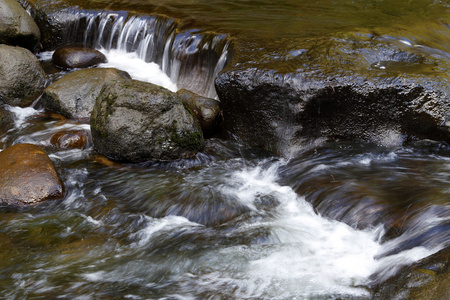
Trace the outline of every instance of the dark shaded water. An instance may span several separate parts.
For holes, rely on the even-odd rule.
[[[211,139],[203,152],[192,159],[169,163],[150,162],[133,166],[113,163],[101,157],[89,146],[83,150],[64,150],[52,146],[49,141],[53,134],[62,130],[75,129],[89,130],[89,125],[60,119],[39,109],[8,107],[16,116],[16,127],[0,137],[1,148],[25,142],[43,145],[55,165],[67,189],[65,199],[29,208],[0,207],[0,297],[11,299],[35,298],[82,299],[365,299],[370,297],[370,286],[394,274],[400,266],[410,264],[450,245],[450,147],[430,140],[405,144],[405,137],[394,130],[379,133],[376,144],[328,143],[319,139],[306,145],[290,158],[274,157],[236,143]],[[213,59],[211,77],[222,67],[221,54],[228,55],[227,40],[230,36],[273,43],[263,43],[266,48],[297,45],[297,38],[338,33],[350,30],[374,32],[382,28],[385,38],[401,44],[406,39],[412,42],[407,47],[446,59],[449,45],[446,3],[427,1],[212,1],[97,1],[85,2],[103,8],[136,10],[142,13],[159,12],[177,18],[178,28],[149,17],[118,20],[105,13],[99,14],[83,11],[92,34],[79,37],[106,50],[121,48],[140,54],[133,58],[156,62],[179,85],[179,60],[173,53],[178,49],[190,49],[189,45],[219,46],[222,52]],[[146,36],[139,28],[142,20],[159,25],[161,40],[152,39],[151,47],[145,48],[139,41]],[[101,19],[117,25],[118,34],[130,32],[120,43],[100,34]],[[214,44],[210,38],[202,39],[210,28],[222,33]],[[199,38],[192,38],[190,29],[199,27]],[[211,92],[212,77],[208,84],[199,88]],[[52,5],[60,1],[38,1],[44,5]],[[63,74],[56,72],[50,78],[55,79]],[[193,43],[184,43],[183,37],[190,39]],[[117,53],[125,58],[127,51]]]
[[[294,158],[288,160],[270,157],[239,145],[211,139],[204,152],[192,159],[169,164],[153,163],[126,165],[110,163],[100,157],[90,148],[83,150],[59,150],[49,144],[50,135],[63,129],[87,129],[86,125],[53,119],[42,112],[29,109],[10,108],[19,116],[29,115],[2,139],[5,145],[21,142],[30,142],[43,145],[55,164],[67,188],[67,194],[63,200],[28,208],[1,207],[1,297],[18,299],[23,298],[57,297],[64,299],[82,297],[95,299],[105,297],[139,299],[236,299],[369,298],[367,286],[395,273],[399,266],[411,263],[440,249],[449,243],[450,209],[448,198],[450,158],[448,146],[438,144],[404,147],[365,146],[349,144],[323,144],[301,152]]]

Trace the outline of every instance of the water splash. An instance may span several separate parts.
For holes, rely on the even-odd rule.
[[[67,20],[65,43],[81,43],[113,53],[133,53],[135,59],[139,59],[147,63],[154,63],[160,66],[163,72],[181,89],[188,89],[201,95],[213,98],[217,97],[214,86],[214,79],[227,63],[229,43],[225,35],[201,33],[196,30],[189,30],[181,31],[177,29],[177,24],[175,20],[158,16],[130,15],[125,12],[98,11],[80,11],[66,11],[69,16],[59,16],[63,20]],[[122,64],[126,64],[125,59]]]

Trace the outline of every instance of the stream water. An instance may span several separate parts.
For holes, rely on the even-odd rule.
[[[90,143],[83,149],[59,149],[50,144],[51,135],[63,130],[90,130],[89,125],[59,118],[36,105],[28,108],[8,107],[15,117],[15,127],[0,137],[2,148],[19,143],[31,143],[43,146],[58,170],[66,188],[65,199],[25,208],[0,206],[0,298],[12,299],[370,299],[370,286],[395,274],[401,268],[450,245],[450,149],[448,145],[428,140],[407,144],[399,133],[388,130],[380,135],[378,144],[330,143],[318,139],[291,157],[274,157],[237,143],[216,139],[208,140],[204,151],[192,158],[173,162],[151,162],[139,164],[122,164],[110,162],[97,154]],[[228,44],[225,36],[185,35],[157,18],[120,18],[119,14],[84,12],[86,34],[79,38],[103,51],[110,62],[99,67],[115,67],[129,72],[132,78],[152,82],[176,91],[182,86],[192,87],[203,94],[215,97],[213,78],[225,63],[228,53]],[[212,59],[194,61],[196,67],[208,63],[208,69],[190,85],[184,75],[182,60],[176,54],[177,49],[197,51],[197,49],[220,49],[220,54]],[[51,68],[51,52],[43,52],[38,56],[53,81],[66,73]],[[210,6],[193,14],[190,0],[185,12],[201,19],[211,7],[227,9],[227,5]],[[229,6],[253,7],[260,1],[230,1]],[[175,11],[178,1],[158,1]],[[166,32],[159,42],[151,32]],[[118,1],[126,8],[135,2]],[[289,6],[290,1],[283,1],[280,10]],[[230,24],[223,20],[217,24],[223,28]],[[153,2],[139,1],[142,7]]]

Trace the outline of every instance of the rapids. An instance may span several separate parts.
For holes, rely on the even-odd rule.
[[[11,207],[0,204],[0,298],[11,299],[365,299],[371,298],[371,287],[395,274],[399,270],[450,245],[450,207],[448,199],[450,179],[450,148],[447,144],[427,140],[407,143],[400,133],[390,128],[374,137],[375,143],[326,142],[320,139],[312,141],[290,157],[276,157],[238,143],[215,138],[208,140],[204,151],[191,158],[173,162],[149,162],[138,164],[122,164],[108,161],[97,154],[90,143],[83,149],[59,149],[51,145],[50,136],[62,130],[90,130],[90,125],[71,120],[63,120],[45,111],[36,103],[32,108],[6,107],[15,117],[14,127],[0,137],[0,149],[19,143],[31,143],[44,146],[67,188],[63,201],[52,201],[32,207]],[[152,82],[172,90],[188,88],[206,96],[215,97],[214,78],[222,70],[230,56],[230,44],[227,36],[180,29],[173,19],[120,12],[78,10],[68,21],[67,40],[91,45],[105,53],[109,62],[99,67],[114,67],[127,71],[135,79]],[[232,31],[244,27],[246,34],[265,35],[270,25],[260,27],[245,15],[254,4],[267,1],[229,1],[230,10],[242,10],[235,25],[217,15],[228,7],[206,4],[203,12],[193,12],[193,0],[184,12],[203,19],[213,10],[218,26]],[[51,51],[47,51],[37,55],[53,81],[67,73],[51,67]],[[290,9],[291,1],[284,1],[278,8],[286,13],[290,22],[298,16]],[[180,13],[181,1],[164,1],[162,8]],[[299,25],[287,29],[285,38],[295,34],[308,20],[304,16]],[[144,1],[111,1],[127,8]],[[333,12],[344,10],[331,6],[324,9],[325,19]],[[309,29],[320,34],[327,30],[317,26]],[[365,12],[355,22],[364,23]],[[77,30],[82,25],[86,27],[82,36]],[[259,18],[265,8],[258,7]],[[110,1],[98,0],[101,6]],[[313,4],[316,17],[321,16]]]

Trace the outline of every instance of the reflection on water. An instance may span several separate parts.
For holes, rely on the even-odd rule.
[[[46,140],[46,135],[69,126],[86,130],[86,125],[58,121],[38,110],[33,112],[12,109],[23,122],[8,133],[7,144],[13,144],[28,136],[27,141],[44,145],[66,186],[68,193],[62,201],[53,201],[31,208],[1,207],[0,254],[2,297],[19,299],[40,297],[87,298],[115,297],[134,299],[194,299],[219,298],[223,299],[366,298],[371,294],[366,285],[391,275],[402,265],[410,264],[448,245],[450,208],[446,196],[448,192],[450,160],[447,146],[431,143],[412,147],[335,144],[304,151],[288,161],[269,157],[234,144],[216,140],[209,141],[202,158],[171,164],[151,164],[122,165],[97,158],[92,149],[76,150],[58,149],[39,140]],[[32,134],[37,129],[41,134]]]
[[[50,137],[62,130],[89,130],[89,125],[63,119],[39,109],[8,107],[15,115],[15,127],[0,136],[2,147],[25,142],[43,145],[54,163],[67,189],[65,199],[27,208],[0,207],[0,297],[10,299],[36,298],[89,299],[117,298],[134,299],[328,299],[369,298],[369,285],[394,274],[400,266],[412,263],[450,244],[449,168],[450,164],[449,146],[431,141],[421,141],[407,146],[402,135],[392,128],[376,135],[376,145],[357,145],[349,143],[326,144],[319,141],[312,149],[303,149],[287,161],[229,142],[211,139],[203,152],[193,158],[170,163],[118,164],[97,155],[89,143],[85,149],[60,149],[50,144]],[[287,57],[301,60],[305,54],[309,63],[320,53],[303,48],[306,38],[336,34],[342,38],[320,45],[314,41],[307,46],[322,48],[330,55],[330,45],[351,45],[348,31],[353,38],[361,33],[360,40],[387,40],[415,53],[446,59],[449,52],[448,6],[444,3],[423,0],[415,1],[278,1],[140,0],[112,1],[100,0],[84,1],[66,0],[82,6],[87,3],[93,7],[163,13],[179,19],[180,30],[196,28],[204,31],[213,30],[249,41],[251,54],[262,46],[277,49],[269,59]],[[433,69],[434,64],[423,65],[421,61],[400,59],[388,61],[384,59],[372,61],[367,65],[378,71],[423,73]],[[35,0],[51,6],[62,1]],[[181,37],[174,46],[181,46],[184,41]],[[186,30],[183,37],[190,37],[191,32]],[[287,53],[275,53],[281,49]]]

